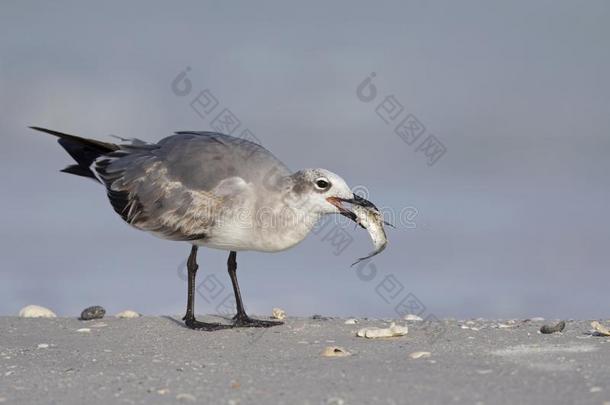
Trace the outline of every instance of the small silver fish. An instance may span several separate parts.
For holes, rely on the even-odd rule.
[[[352,266],[362,261],[370,258],[378,254],[384,250],[387,245],[387,237],[383,225],[385,222],[381,213],[376,209],[372,207],[365,207],[357,205],[352,206],[352,210],[357,216],[356,222],[367,230],[374,244],[375,250],[368,255],[359,259],[351,265]]]

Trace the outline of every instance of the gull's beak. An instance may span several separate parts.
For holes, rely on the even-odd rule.
[[[377,207],[371,202],[355,194],[354,194],[352,199],[346,199],[342,201],[368,208],[372,208],[378,211]]]
[[[340,214],[356,222],[357,222],[357,215],[353,212],[342,205],[343,202],[377,210],[377,208],[374,204],[367,200],[355,194],[354,193],[352,199],[347,199],[336,197],[328,197],[327,201],[332,204],[338,209]]]

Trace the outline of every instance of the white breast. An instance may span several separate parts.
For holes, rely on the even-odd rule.
[[[315,214],[297,215],[288,215],[287,211],[267,214],[259,212],[248,217],[240,216],[229,218],[216,226],[212,229],[208,238],[197,242],[198,245],[225,250],[241,251],[246,250],[269,252],[278,252],[292,247],[304,240],[321,216]]]

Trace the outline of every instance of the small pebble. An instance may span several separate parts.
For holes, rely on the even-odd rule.
[[[165,395],[169,393],[171,391],[167,388],[165,388],[157,390],[157,393],[160,395]]]
[[[420,316],[413,314],[408,314],[404,316],[404,320],[409,321],[423,321],[423,320]]]
[[[80,328],[82,329],[78,329],[77,332],[82,333],[86,333],[91,332],[91,329],[87,328]]]
[[[338,397],[332,397],[328,399],[327,400],[326,404],[329,405],[344,405],[345,403],[345,402],[342,398]]]
[[[565,321],[561,321],[555,325],[551,326],[552,325],[544,325],[540,328],[540,332],[543,334],[550,334],[563,331],[566,325]]]
[[[280,320],[282,320],[286,318],[286,314],[284,310],[280,308],[273,308],[272,311],[272,318]]]
[[[38,343],[37,348],[42,349],[48,348],[49,346],[49,344],[45,343],[40,343],[42,344],[39,344]]]
[[[354,318],[349,318],[351,319],[348,319],[343,323],[348,324],[357,324],[358,322],[358,320]]]
[[[100,306],[92,306],[83,310],[80,317],[81,320],[86,320],[99,319],[103,318],[106,312],[104,308]]]
[[[349,356],[352,354],[343,348],[336,346],[329,346],[325,348],[321,354],[325,357],[344,357]]]
[[[41,306],[35,305],[29,305],[19,310],[19,317],[30,318],[55,318],[56,314],[49,309]]]
[[[431,356],[431,353],[426,351],[416,351],[418,352],[413,352],[409,354],[409,357],[413,359],[426,358]]]
[[[137,318],[141,316],[142,315],[137,312],[132,310],[126,310],[116,314],[116,317],[126,319]]]
[[[602,388],[597,386],[592,386],[594,387],[591,387],[589,391],[592,393],[601,392],[602,390]]]

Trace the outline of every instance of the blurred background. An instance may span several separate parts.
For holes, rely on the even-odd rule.
[[[86,305],[103,305],[110,314],[129,307],[145,314],[183,314],[187,295],[182,266],[190,248],[184,243],[164,241],[129,227],[111,210],[102,187],[92,181],[57,172],[72,161],[52,137],[27,129],[30,124],[109,141],[110,134],[156,141],[178,130],[211,130],[214,118],[226,108],[239,123],[234,136],[247,129],[290,168],[323,167],[342,175],[351,186],[365,186],[372,201],[396,213],[408,212],[408,221],[395,220],[400,227],[388,230],[390,246],[372,262],[350,268],[351,262],[373,250],[367,233],[350,225],[342,229],[354,239],[341,245],[330,222],[295,248],[276,254],[250,252],[238,254],[240,285],[251,313],[269,314],[272,307],[282,307],[291,315],[328,315],[390,317],[413,311],[424,317],[607,317],[610,307],[607,294],[610,281],[608,154],[610,150],[610,3],[558,1],[366,2],[106,2],[102,3],[6,1],[0,6],[0,185],[0,314],[14,314],[26,304],[44,305],[65,316],[77,316]],[[199,291],[213,291],[212,297],[197,300],[198,313],[216,313],[230,294],[225,252],[203,249],[200,254]],[[205,89],[219,104],[209,115],[197,113],[197,99]],[[394,131],[408,115],[418,129],[401,137]]]

